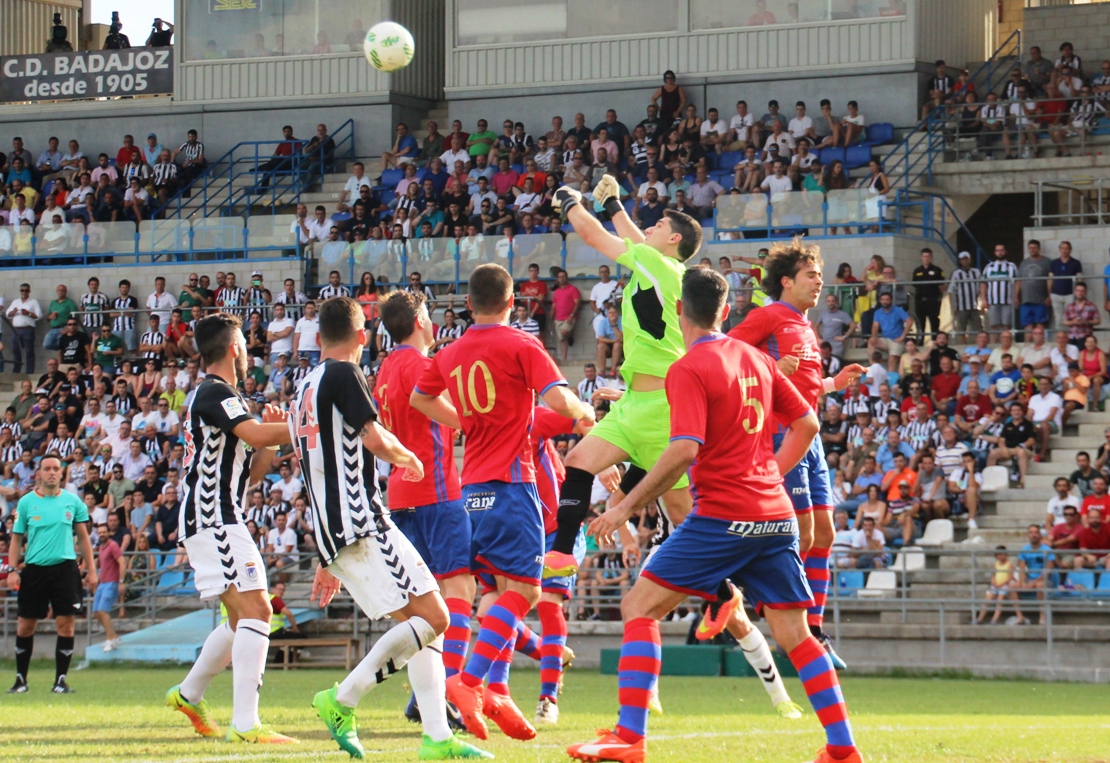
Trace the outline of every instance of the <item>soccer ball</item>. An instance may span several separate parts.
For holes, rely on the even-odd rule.
[[[406,66],[412,61],[414,54],[414,41],[410,32],[404,27],[394,22],[386,21],[374,25],[367,33],[363,45],[365,55],[370,64],[380,72],[393,72]]]

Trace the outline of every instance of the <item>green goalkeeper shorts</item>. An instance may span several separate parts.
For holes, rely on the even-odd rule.
[[[626,452],[633,464],[647,471],[653,467],[669,444],[670,440],[670,406],[664,389],[652,391],[626,391],[620,399],[612,403],[610,411],[590,432],[588,436],[596,436]],[[673,488],[684,488],[689,486],[689,478],[684,474]]]

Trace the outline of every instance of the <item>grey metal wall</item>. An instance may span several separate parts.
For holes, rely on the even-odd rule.
[[[50,38],[53,25],[53,13],[61,12],[63,22],[68,28],[68,38],[75,50],[79,49],[78,39],[81,31],[81,0],[73,0],[69,3],[45,2],[38,0],[0,0],[0,56],[35,54],[45,52],[45,45]]]

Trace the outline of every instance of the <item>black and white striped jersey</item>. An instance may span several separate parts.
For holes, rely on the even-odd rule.
[[[130,330],[135,328],[136,312],[140,305],[135,297],[128,295],[129,296],[116,298],[112,303],[113,310],[122,313],[113,319],[113,331],[121,332],[125,330]]]
[[[329,359],[314,368],[299,385],[290,407],[288,419],[294,448],[301,463],[303,482],[308,494],[319,555],[324,565],[330,564],[342,548],[352,544],[360,538],[382,533],[393,526],[383,506],[378,488],[376,458],[363,446],[361,435],[363,427],[377,420],[377,411],[365,378],[356,364]]]
[[[982,279],[982,275],[978,268],[970,268],[966,270],[957,267],[952,273],[949,280],[949,292],[952,298],[952,309],[959,311],[975,310],[978,306],[978,299],[979,285]]]
[[[1017,275],[1017,267],[1011,262],[1004,259],[996,259],[987,265],[982,271],[982,275],[987,284],[987,299],[988,305],[1009,305],[1013,303],[1013,292],[1014,282]]]
[[[204,152],[204,144],[199,141],[195,143],[184,142],[179,148],[178,151],[182,158],[187,161],[196,161]]]
[[[104,312],[108,309],[110,302],[108,296],[101,292],[93,293],[89,292],[81,297],[81,306],[82,312],[81,321],[84,328],[91,331],[97,331],[103,325],[103,321],[106,316]]]
[[[334,298],[347,297],[351,297],[350,289],[344,285],[334,286],[329,284],[320,289],[318,298],[322,301]]]
[[[165,335],[159,331],[148,331],[143,333],[140,339],[140,345],[156,345],[160,348],[154,351],[148,350],[142,353],[143,359],[159,359],[163,357],[163,353],[161,347],[165,341]]]
[[[239,424],[252,418],[245,400],[235,388],[215,375],[209,374],[197,388],[188,407],[182,429],[185,445],[183,464],[186,471],[183,481],[179,526],[182,530],[181,538],[191,537],[203,529],[242,522],[244,496],[249,482],[250,455],[245,444],[231,432]]]

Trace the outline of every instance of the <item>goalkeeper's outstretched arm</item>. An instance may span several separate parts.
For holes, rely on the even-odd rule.
[[[644,242],[646,237],[628,214],[620,200],[621,191],[618,180],[614,176],[605,174],[594,189],[594,197],[604,208],[609,215],[618,236],[631,241],[635,244]]]
[[[594,249],[614,262],[629,249],[622,237],[609,233],[582,203],[582,196],[578,191],[564,186],[556,191],[555,198],[556,204],[571,223],[586,245]]]

